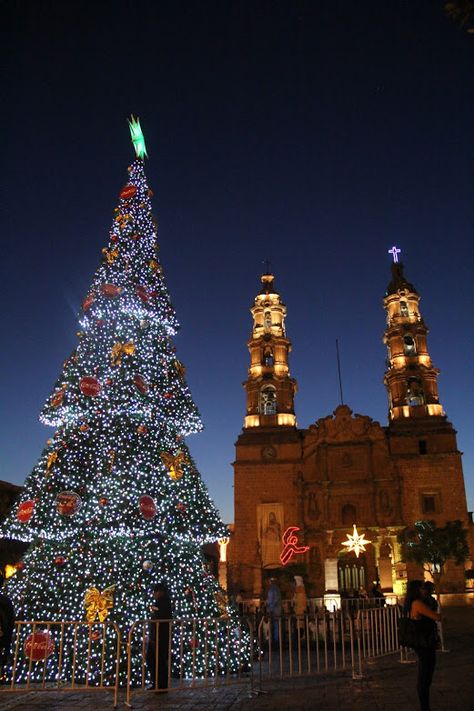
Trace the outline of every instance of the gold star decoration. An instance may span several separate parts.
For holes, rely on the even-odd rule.
[[[354,551],[357,558],[358,558],[361,552],[365,552],[365,546],[371,543],[371,541],[365,539],[365,534],[358,534],[357,528],[355,524],[353,524],[353,535],[346,534],[347,540],[341,544],[348,547],[348,552]]]

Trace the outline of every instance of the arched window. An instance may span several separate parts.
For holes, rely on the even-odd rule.
[[[407,302],[403,301],[400,301],[400,315],[404,317],[408,317],[408,315],[409,315]]]
[[[276,389],[272,386],[266,386],[261,390],[260,397],[260,413],[266,415],[272,415],[276,414]]]
[[[416,406],[423,405],[425,400],[423,388],[421,380],[413,377],[408,379],[407,386],[407,400],[409,406]]]
[[[267,346],[264,350],[263,357],[263,364],[266,366],[273,366],[274,362],[273,351],[271,347]]]
[[[269,311],[265,311],[264,316],[264,327],[266,328],[270,328],[272,324],[271,312]]]
[[[415,355],[416,353],[416,344],[414,338],[410,335],[408,334],[403,337],[404,349],[404,353],[409,356],[411,355]]]
[[[345,504],[342,508],[342,524],[345,525],[351,526],[356,523],[356,507],[351,504]]]

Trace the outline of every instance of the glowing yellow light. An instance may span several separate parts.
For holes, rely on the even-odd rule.
[[[296,420],[295,415],[287,413],[281,413],[277,415],[277,421],[278,425],[288,425],[293,426],[296,424]]]
[[[365,534],[359,534],[355,524],[353,524],[353,535],[345,534],[348,540],[341,545],[347,546],[348,552],[354,551],[357,558],[360,554],[360,553],[365,551],[365,546],[371,543],[371,541],[365,539]]]
[[[227,546],[229,542],[229,538],[223,538],[218,540],[219,546],[220,562],[226,562],[227,558]]]
[[[244,425],[246,428],[249,427],[258,427],[260,424],[260,420],[258,415],[251,415],[245,417]]]
[[[14,575],[17,571],[17,570],[16,566],[8,564],[6,564],[5,569],[5,579],[8,579]]]

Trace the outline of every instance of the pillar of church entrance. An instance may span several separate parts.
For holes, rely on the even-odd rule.
[[[220,585],[226,592],[228,588],[227,567],[227,546],[229,542],[229,538],[224,538],[219,540],[219,552],[218,575],[218,581]]]
[[[378,561],[379,580],[383,592],[393,591],[392,569],[392,565],[391,558],[387,557],[381,557]]]
[[[262,568],[257,564],[254,568],[253,583],[253,596],[256,597],[261,598],[262,594]]]
[[[341,608],[341,600],[339,592],[338,577],[338,558],[325,558],[325,585],[324,604],[326,609],[331,612]]]

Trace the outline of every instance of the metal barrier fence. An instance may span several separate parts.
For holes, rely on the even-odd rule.
[[[4,684],[1,692],[62,691],[113,692],[114,706],[117,706],[119,683],[119,671],[121,638],[119,629],[115,623],[107,622],[90,624],[86,622],[66,621],[59,622],[49,621],[17,621],[11,665],[4,669]]]
[[[119,688],[125,688],[125,704],[131,707],[133,696],[143,690],[151,688],[158,693],[165,690],[173,692],[243,683],[248,685],[250,693],[260,693],[265,682],[281,678],[337,672],[350,672],[353,678],[361,678],[364,663],[376,657],[399,652],[397,623],[400,613],[398,606],[387,606],[382,608],[362,609],[350,613],[339,610],[334,612],[321,611],[301,616],[242,618],[239,625],[225,618],[213,619],[145,620],[133,622],[126,639],[121,640],[120,631],[115,623],[55,622],[16,622],[17,632],[7,686],[0,687],[2,691],[113,691],[113,703],[117,706]]]
[[[158,692],[170,691],[174,692],[199,688],[213,687],[244,682],[252,686],[253,670],[252,662],[253,650],[252,628],[244,618],[238,625],[226,618],[211,619],[193,618],[192,619],[146,620],[134,622],[130,629],[127,640],[127,668],[126,705],[131,707],[133,695],[145,689]]]

